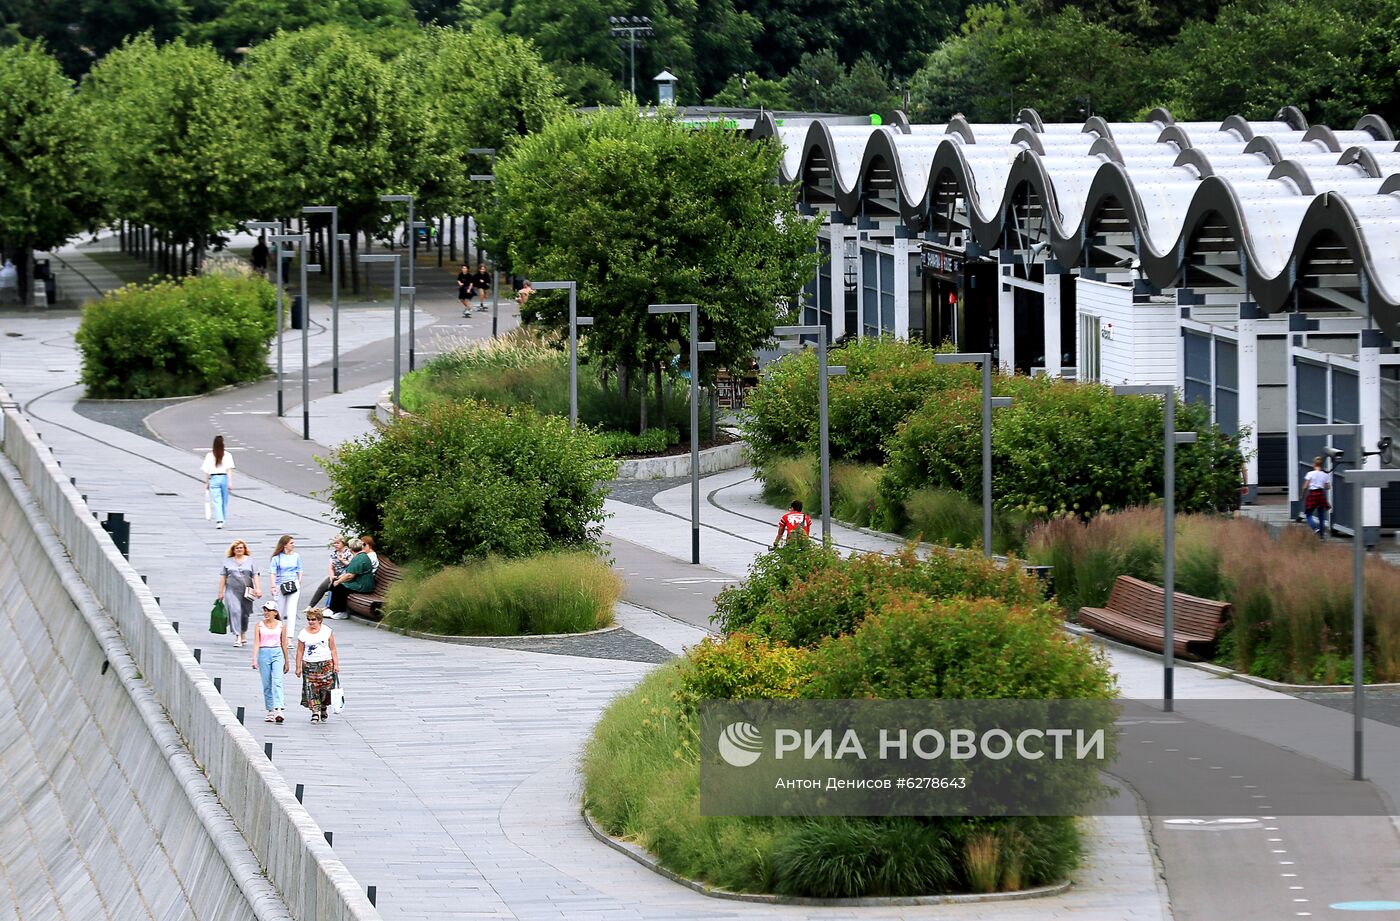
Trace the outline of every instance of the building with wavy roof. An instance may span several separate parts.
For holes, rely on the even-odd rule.
[[[1348,131],[1310,125],[1299,110],[1288,106],[1271,121],[1177,122],[1162,108],[1141,123],[1109,123],[1095,116],[1080,124],[1046,124],[1029,108],[1008,124],[913,124],[873,125],[858,119],[762,114],[752,121],[751,138],[775,138],[783,150],[780,180],[796,185],[802,211],[822,221],[819,246],[828,259],[806,292],[804,322],[826,324],[834,337],[893,334],[993,353],[1001,367],[1113,383],[1168,383],[1210,405],[1215,422],[1243,436],[1251,490],[1286,487],[1296,502],[1300,473],[1324,441],[1298,435],[1299,423],[1361,423],[1368,452],[1400,428],[1400,267],[1400,152],[1389,124],[1369,115]],[[1367,532],[1400,526],[1400,488],[1368,495]],[[1344,484],[1339,482],[1335,501],[1338,529],[1351,530]],[[1360,447],[1333,441],[1355,459]]]

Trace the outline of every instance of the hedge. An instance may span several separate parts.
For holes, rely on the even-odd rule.
[[[76,337],[82,358],[81,377],[90,398],[157,398],[204,393],[225,385],[258,379],[267,373],[268,343],[276,331],[274,287],[261,278],[234,271],[220,271],[204,275],[145,284],[129,284],[86,306]]]
[[[526,407],[507,410],[476,401],[431,404],[422,415],[400,417],[380,432],[343,444],[322,462],[332,480],[328,499],[345,528],[379,535],[383,551],[392,557],[445,566],[492,555],[510,558],[589,545],[600,533],[607,482],[616,474],[616,462],[603,456],[597,436],[585,429],[571,430],[566,419],[540,414]]]

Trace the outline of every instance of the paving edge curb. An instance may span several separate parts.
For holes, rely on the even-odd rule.
[[[614,838],[597,825],[585,807],[580,807],[580,814],[588,830],[596,839],[660,875],[697,893],[712,898],[751,903],[839,908],[844,907],[860,907],[877,908],[955,904],[971,904],[1026,900],[1064,894],[1073,884],[1071,880],[1048,886],[1008,893],[965,894],[895,897],[836,898],[830,899],[737,892],[712,887],[693,879],[679,875],[663,866],[642,848]]]
[[[1215,664],[1176,657],[1174,663],[1203,671],[1216,677],[1231,679],[1281,693],[1306,692],[1348,692],[1353,689],[1353,685],[1331,685],[1289,684],[1255,676]],[[1122,642],[1082,626],[1065,621],[1064,628],[1071,633],[1123,651],[1138,653],[1160,659],[1161,654]],[[1364,687],[1369,690],[1400,690],[1400,683],[1368,683]]]
[[[480,635],[440,635],[392,627],[381,621],[376,621],[351,614],[350,620],[381,630],[392,632],[411,637],[457,645],[507,646],[516,641],[523,642],[593,636],[615,632],[624,629],[620,624],[583,632],[500,636]]]

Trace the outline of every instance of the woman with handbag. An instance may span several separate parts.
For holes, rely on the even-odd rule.
[[[295,551],[295,540],[290,534],[284,534],[278,540],[270,561],[270,573],[275,589],[275,601],[288,638],[296,636],[295,620],[303,571],[301,556]]]
[[[259,573],[244,541],[236,540],[230,546],[221,570],[217,599],[223,600],[229,621],[229,630],[235,637],[233,645],[238,648],[245,644],[245,635],[252,612],[254,599],[261,597]]]
[[[289,669],[286,646],[287,638],[279,618],[278,605],[270,598],[262,606],[263,619],[255,626],[252,659],[252,669],[259,671],[262,684],[265,707],[267,711],[266,722],[282,723],[284,719],[283,677]]]
[[[320,723],[329,718],[331,693],[336,684],[339,669],[337,649],[331,628],[323,623],[324,609],[312,607],[306,611],[307,626],[297,635],[296,675],[303,680],[301,703],[311,711],[311,723]]]
[[[212,516],[216,521],[216,527],[222,529],[225,523],[230,496],[232,492],[231,481],[231,471],[236,467],[231,453],[225,449],[223,435],[214,437],[211,451],[207,453],[201,468],[205,477],[207,502],[208,506],[206,518]]]

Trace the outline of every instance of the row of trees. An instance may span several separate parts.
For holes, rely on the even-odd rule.
[[[557,81],[525,41],[483,26],[469,32],[436,27],[417,31],[403,52],[386,61],[356,33],[334,25],[278,35],[252,50],[242,65],[231,65],[210,46],[136,38],[113,50],[76,86],[46,49],[32,42],[0,49],[0,155],[5,181],[0,186],[0,246],[27,273],[30,251],[56,247],[81,230],[122,219],[153,228],[160,244],[194,250],[195,260],[221,233],[254,216],[297,215],[306,204],[337,204],[342,229],[351,233],[351,277],[355,280],[358,233],[374,232],[385,218],[380,194],[414,192],[424,214],[462,214],[480,211],[491,193],[468,175],[488,171],[486,161],[461,155],[473,146],[507,151],[513,141],[564,110]]]

